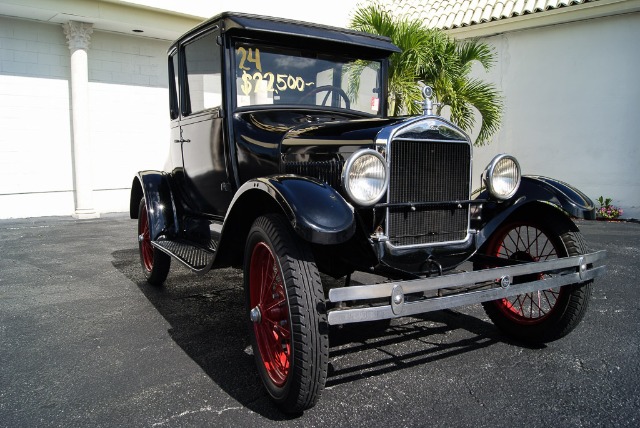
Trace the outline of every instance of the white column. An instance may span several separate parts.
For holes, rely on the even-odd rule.
[[[68,41],[71,63],[71,104],[73,137],[72,135],[73,157],[73,172],[75,192],[75,212],[72,217],[82,219],[99,218],[99,213],[94,209],[93,198],[92,165],[92,152],[89,128],[88,75],[88,58],[87,53],[91,35],[93,31],[92,24],[73,21],[63,24],[63,29]]]

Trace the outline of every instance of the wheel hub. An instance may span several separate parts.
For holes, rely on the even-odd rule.
[[[258,324],[260,323],[262,319],[262,315],[259,306],[255,306],[257,307],[252,308],[249,315],[251,323]]]

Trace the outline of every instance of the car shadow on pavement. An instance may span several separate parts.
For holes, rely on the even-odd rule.
[[[408,318],[393,320],[391,324],[382,331],[375,331],[376,323],[347,326],[331,332],[331,358],[340,360],[340,368],[330,362],[327,387],[338,385],[369,377],[379,376],[388,373],[430,363],[488,347],[504,341],[492,324],[472,316],[450,310],[442,310]],[[365,357],[345,363],[344,356],[352,354],[370,354]]]
[[[203,276],[195,275],[174,261],[168,278],[163,286],[152,286],[146,282],[141,271],[137,249],[125,249],[112,252],[112,265],[134,283],[172,327],[168,331],[171,337],[204,372],[229,395],[252,411],[272,420],[286,420],[292,417],[279,411],[273,404],[260,384],[250,346],[248,323],[244,319],[242,272],[236,269],[221,269]],[[413,367],[471,352],[505,341],[490,323],[460,312],[445,310],[393,321],[389,324],[375,322],[330,328],[330,360],[327,387],[332,387]]]
[[[168,332],[173,340],[216,384],[237,401],[251,410],[271,420],[287,420],[289,416],[279,411],[273,404],[261,386],[250,349],[247,324],[243,319],[244,307],[241,272],[235,269],[221,269],[204,276],[196,275],[173,260],[168,278],[163,286],[154,286],[147,283],[140,268],[139,254],[137,248],[114,251],[112,264],[137,287],[171,326]]]

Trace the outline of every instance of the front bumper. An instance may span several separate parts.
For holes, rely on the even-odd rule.
[[[586,282],[604,274],[605,266],[593,267],[594,263],[604,260],[607,251],[597,252],[540,262],[525,263],[513,266],[488,269],[413,280],[335,288],[329,291],[328,300],[337,304],[337,308],[328,311],[328,324],[335,325],[401,317],[476,303],[500,299],[516,295],[573,284]],[[550,275],[546,278],[512,284],[514,277],[526,275],[536,277],[543,274]],[[369,300],[388,298],[390,304],[368,304]],[[421,295],[429,292],[438,294],[429,297]],[[344,307],[342,302],[349,302],[350,307]],[[355,306],[359,301],[368,305]],[[446,295],[441,294],[446,290]]]

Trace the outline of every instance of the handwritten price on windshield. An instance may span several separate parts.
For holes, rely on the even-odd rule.
[[[270,92],[276,92],[288,90],[297,90],[301,92],[304,91],[305,87],[314,85],[313,82],[306,83],[300,76],[293,76],[289,74],[275,74],[271,72],[262,73],[258,72],[251,74],[243,70],[241,90],[245,95],[249,95],[252,92],[257,93],[262,90],[264,90],[264,85],[260,83],[265,80],[266,84],[266,90]]]
[[[304,91],[305,87],[314,85],[314,83],[306,83],[301,77],[288,74],[275,74],[271,72],[263,73],[259,49],[239,47],[236,52],[240,55],[238,67],[243,72],[241,90],[247,96],[252,92],[257,93],[264,90],[264,86],[261,82],[266,81],[266,90],[270,92],[276,92],[288,90],[293,90]],[[257,72],[253,73],[247,72],[251,70],[250,64],[253,64]]]

